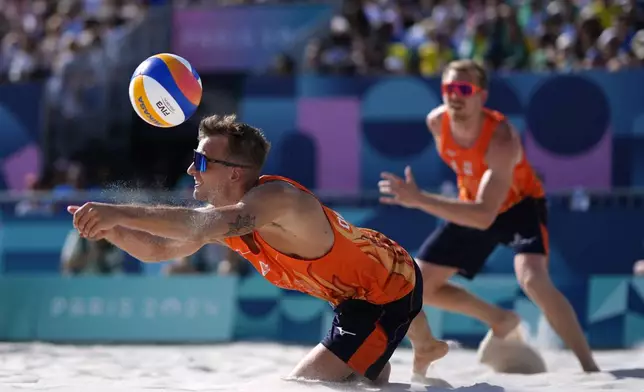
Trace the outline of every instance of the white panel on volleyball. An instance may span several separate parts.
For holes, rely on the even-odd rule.
[[[176,101],[161,84],[147,75],[143,75],[143,81],[144,89],[149,100],[153,110],[157,113],[160,118],[173,125],[178,125],[184,122],[185,116],[179,105]]]

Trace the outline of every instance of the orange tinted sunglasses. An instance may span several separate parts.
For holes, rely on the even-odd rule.
[[[447,83],[441,85],[442,94],[446,95],[455,94],[462,97],[469,97],[481,91],[481,88],[471,83],[467,82],[453,82]]]

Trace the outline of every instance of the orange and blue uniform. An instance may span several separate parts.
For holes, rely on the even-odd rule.
[[[398,244],[377,231],[354,226],[333,210],[321,204],[334,235],[334,244],[328,253],[315,260],[303,260],[282,253],[270,246],[257,231],[245,236],[226,238],[226,244],[245,258],[271,283],[281,288],[300,291],[329,302],[334,308],[336,314],[330,331],[322,343],[356,372],[370,379],[376,379],[405,335],[411,321],[422,307],[422,278],[412,257]],[[311,192],[293,180],[277,176],[261,176],[259,185],[272,181],[283,181],[307,193]]]
[[[523,153],[521,159],[514,169],[512,184],[499,211],[497,218],[490,228],[482,230],[462,226],[452,223],[445,223],[432,233],[421,247],[417,258],[424,261],[457,268],[460,274],[471,279],[480,271],[490,253],[500,244],[510,246],[518,253],[530,253],[547,254],[548,250],[547,213],[544,188],[541,181]],[[467,148],[460,145],[454,140],[450,126],[450,119],[447,112],[442,113],[441,126],[436,145],[439,155],[456,174],[460,200],[472,202],[476,201],[481,180],[488,167],[486,160],[487,151],[498,125],[507,120],[504,115],[496,111],[484,109],[484,119],[480,133],[474,144]]]

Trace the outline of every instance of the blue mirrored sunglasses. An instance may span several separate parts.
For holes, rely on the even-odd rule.
[[[195,150],[194,150],[193,158],[193,162],[195,169],[199,172],[205,172],[207,169],[207,163],[214,163],[229,167],[250,168],[250,165],[239,164],[227,161],[209,158],[203,154]]]

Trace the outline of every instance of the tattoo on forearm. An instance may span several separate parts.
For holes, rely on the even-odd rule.
[[[234,221],[228,223],[229,229],[225,236],[242,235],[246,234],[251,231],[255,228],[255,216],[249,214],[243,215],[239,214]]]

